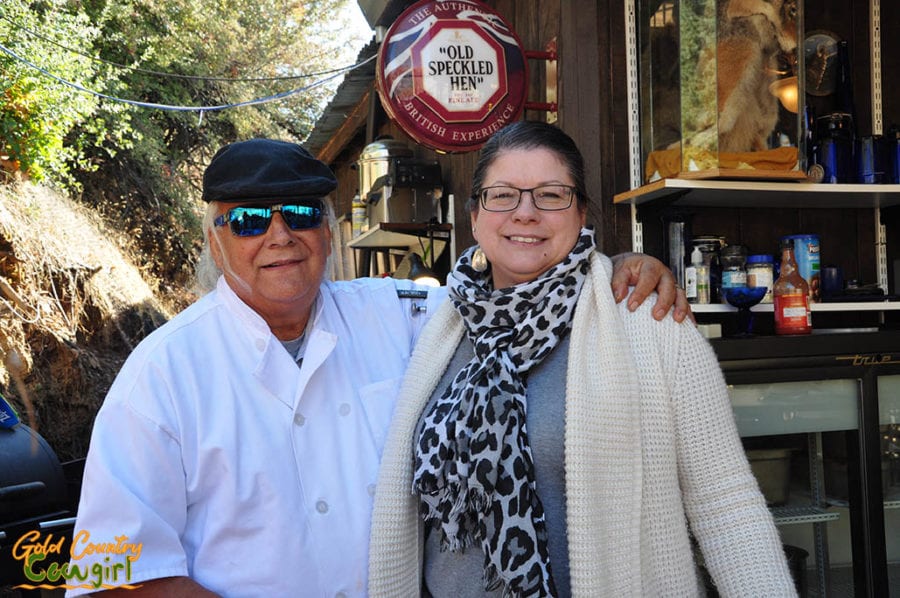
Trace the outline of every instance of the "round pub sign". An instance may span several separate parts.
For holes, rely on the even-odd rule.
[[[411,137],[425,146],[445,152],[463,152],[478,149],[490,135],[518,118],[525,104],[527,85],[527,63],[518,37],[503,17],[488,6],[472,0],[427,0],[412,5],[393,23],[378,53],[377,82],[380,98],[387,113]]]

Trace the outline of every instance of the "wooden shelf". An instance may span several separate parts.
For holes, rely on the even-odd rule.
[[[347,243],[349,247],[360,249],[375,249],[396,248],[401,249],[417,247],[428,242],[430,236],[435,242],[435,255],[439,255],[448,241],[451,228],[451,224],[405,223],[390,223],[382,222]]]
[[[864,302],[846,302],[810,303],[811,312],[869,312],[892,311],[900,310],[900,301],[866,301]],[[691,310],[695,313],[728,313],[737,311],[736,307],[726,304],[691,304]],[[770,304],[758,304],[752,307],[750,311],[757,312],[770,313],[774,312],[774,305]]]
[[[614,196],[614,202],[639,206],[656,201],[683,206],[710,207],[772,207],[795,208],[881,208],[900,205],[900,184],[818,184],[802,182],[791,182],[716,180],[674,179],[670,178],[657,181]]]

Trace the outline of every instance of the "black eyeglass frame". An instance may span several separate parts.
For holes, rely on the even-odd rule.
[[[281,213],[286,225],[291,231],[310,230],[319,228],[323,221],[325,210],[324,202],[320,199],[306,199],[291,202],[267,205],[242,205],[231,208],[214,219],[214,225],[218,227],[228,225],[233,235],[240,237],[250,237],[259,236],[266,233],[276,212]],[[235,216],[239,211],[247,209],[266,210],[269,214],[257,216],[268,218],[265,228],[254,233],[250,232],[242,234],[239,228],[238,220]],[[313,210],[311,217],[312,224],[303,226],[293,222],[293,216],[285,218],[284,207],[292,207],[307,208]]]
[[[524,193],[527,192],[532,196],[532,202],[536,209],[543,211],[562,211],[570,208],[577,194],[577,188],[571,185],[559,184],[549,184],[547,185],[542,185],[532,188],[520,188],[507,185],[498,185],[482,188],[478,193],[479,202],[481,207],[487,211],[497,213],[510,212],[515,210],[519,207]],[[535,197],[534,191],[540,189],[549,187],[566,189],[569,194],[569,201],[564,207],[550,208],[539,207]],[[507,209],[494,209],[488,208],[486,203],[487,193],[492,189],[509,189],[517,191],[519,195],[515,204],[511,207]]]

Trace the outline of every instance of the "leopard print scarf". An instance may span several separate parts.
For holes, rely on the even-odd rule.
[[[480,273],[471,268],[472,247],[462,255],[448,278],[448,291],[464,322],[476,354],[427,413],[416,445],[414,490],[419,496],[423,520],[442,531],[441,548],[457,552],[479,540],[485,553],[484,580],[486,591],[502,588],[504,596],[556,596],[550,567],[544,511],[536,492],[532,456],[525,427],[527,373],[547,355],[567,333],[595,244],[593,230],[584,228],[571,254],[535,280],[506,289],[492,290],[489,271]]]

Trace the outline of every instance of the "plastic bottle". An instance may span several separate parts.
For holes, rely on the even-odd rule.
[[[781,246],[782,258],[779,278],[774,282],[774,303],[775,334],[786,335],[809,334],[812,330],[811,317],[809,303],[809,286],[805,279],[800,275],[794,253],[794,245],[792,241],[782,239]]]
[[[695,246],[692,251],[691,256],[691,264],[685,270],[685,289],[687,298],[690,303],[697,304],[708,304],[710,301],[710,289],[709,266],[704,263],[703,255],[699,247]]]
[[[820,252],[820,243],[819,236],[814,234],[796,234],[782,237],[782,241],[789,241],[793,243],[794,249],[794,256],[798,266],[798,273],[808,282],[810,293],[810,301],[814,303],[820,300],[821,267]]]

